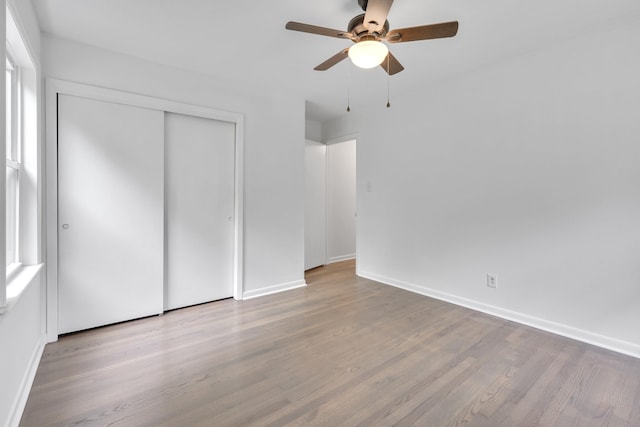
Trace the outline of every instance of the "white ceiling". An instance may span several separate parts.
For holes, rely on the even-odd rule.
[[[351,67],[346,60],[326,72],[316,72],[312,68],[349,45],[349,41],[284,30],[285,24],[290,20],[345,30],[350,19],[361,12],[356,0],[271,0],[267,1],[177,0],[32,0],[43,32],[168,65],[208,74],[228,84],[234,84],[256,91],[275,91],[304,97],[307,101],[307,118],[323,121],[343,114],[346,107],[348,74],[350,78],[352,106],[376,103],[385,104],[387,77],[382,69],[364,70]],[[395,0],[389,16],[391,29],[456,20],[461,24],[458,34],[455,38],[390,45],[390,49],[405,67],[404,71],[391,77],[391,95],[408,92],[419,85],[429,85],[448,75],[469,72],[515,55],[549,46],[568,38],[640,16],[640,1],[632,0]]]

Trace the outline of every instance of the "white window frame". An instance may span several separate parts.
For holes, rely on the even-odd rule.
[[[7,252],[6,269],[7,283],[10,283],[11,279],[19,270],[22,264],[21,243],[22,232],[21,231],[21,205],[20,201],[22,166],[21,162],[22,156],[21,131],[22,125],[21,97],[22,97],[20,69],[13,58],[8,47],[7,50],[6,59],[7,65],[7,69],[11,68],[11,81],[6,85],[11,87],[11,105],[6,107],[11,110],[6,113],[11,122],[6,124],[10,129],[10,135],[7,134],[8,139],[6,143],[10,145],[11,153],[7,153],[6,166],[16,171],[16,181],[15,196],[13,206],[13,212],[9,214],[9,208],[7,208],[6,224],[13,223],[13,229],[11,233],[7,233],[6,240],[13,239],[13,256],[11,262],[8,259],[11,253]]]
[[[26,289],[32,284],[41,282],[44,256],[42,231],[44,226],[43,221],[43,147],[41,135],[40,111],[41,89],[41,69],[38,59],[33,55],[19,23],[15,21],[10,4],[6,4],[6,44],[5,55],[11,59],[16,72],[16,113],[12,117],[12,135],[19,141],[19,145],[13,153],[15,157],[9,160],[8,167],[19,169],[19,186],[16,198],[16,211],[20,209],[15,228],[19,242],[16,246],[17,260],[7,267],[6,242],[2,241],[0,253],[4,254],[4,263],[0,265],[0,278],[4,277],[5,283],[0,285],[0,315],[10,312]],[[0,235],[6,237],[6,173],[0,179]],[[6,111],[1,119],[2,129],[1,151],[7,152],[5,123]],[[2,95],[2,108],[6,108],[6,101]],[[6,90],[6,82],[2,82],[2,91]]]

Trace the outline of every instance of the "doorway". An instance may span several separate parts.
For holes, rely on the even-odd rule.
[[[305,270],[332,263],[356,258],[356,139],[349,140],[326,144],[307,140],[305,144]]]

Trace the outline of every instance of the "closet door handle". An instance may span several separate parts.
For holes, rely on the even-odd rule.
[[[62,229],[67,230],[69,228],[69,224],[62,224]]]

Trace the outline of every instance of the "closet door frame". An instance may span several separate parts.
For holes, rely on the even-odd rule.
[[[46,117],[45,129],[46,145],[46,211],[46,236],[47,240],[46,271],[47,282],[46,303],[47,310],[46,321],[47,340],[52,343],[58,339],[58,171],[58,139],[57,119],[58,111],[58,94],[68,95],[156,110],[205,118],[234,123],[235,127],[234,225],[233,272],[233,298],[241,301],[243,293],[243,258],[243,193],[244,115],[240,113],[230,112],[163,99],[55,79],[47,78],[45,82],[46,95],[45,99]]]

